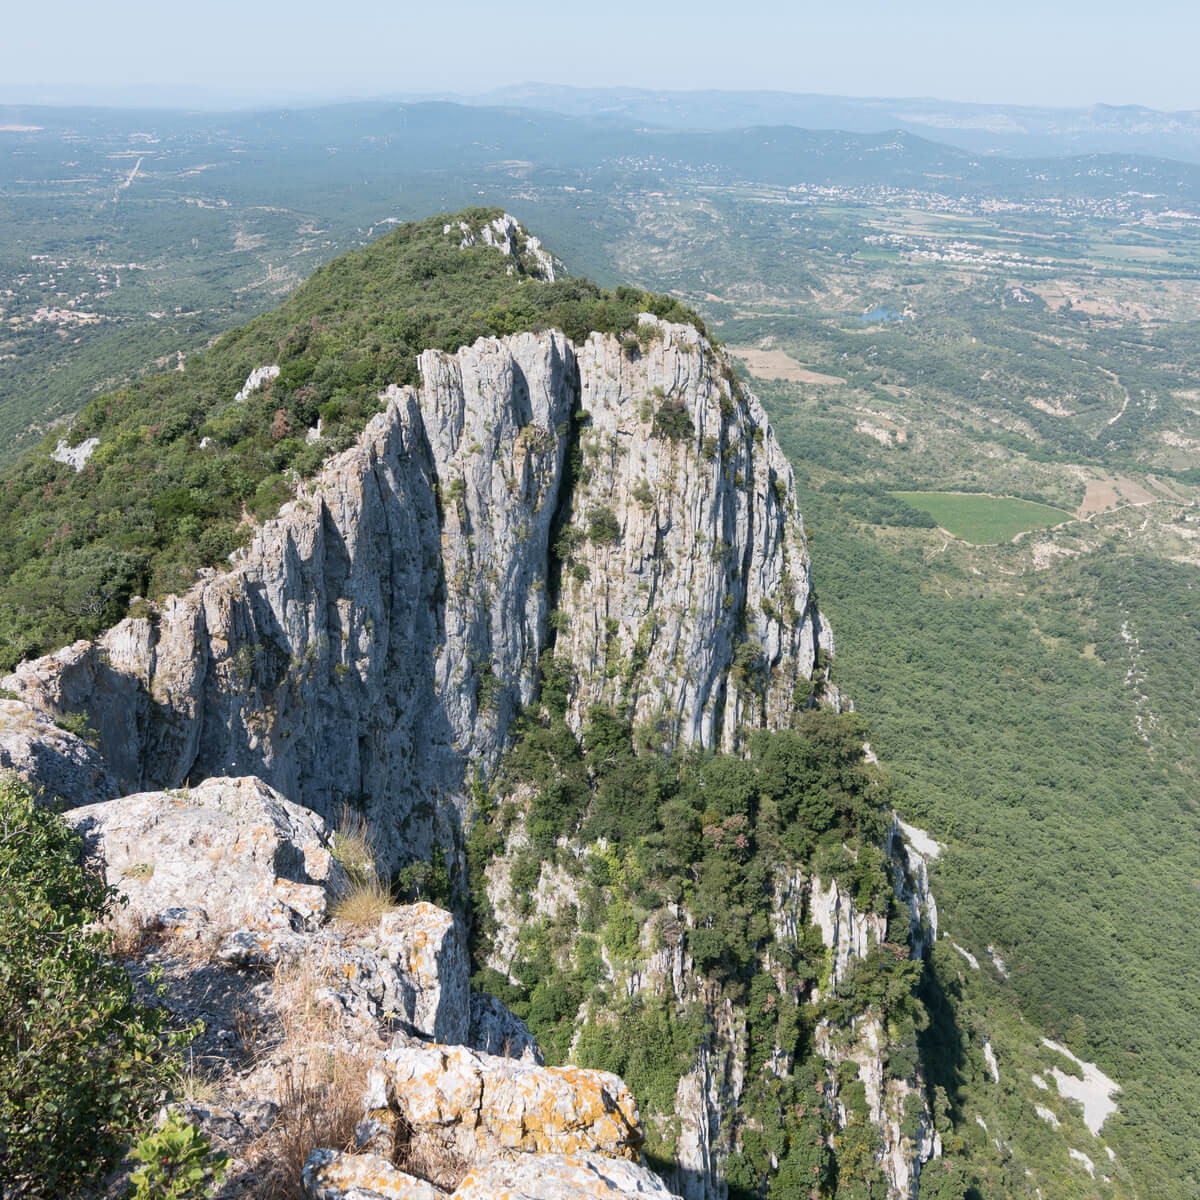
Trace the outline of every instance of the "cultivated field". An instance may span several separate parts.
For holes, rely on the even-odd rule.
[[[1072,514],[1058,508],[1010,497],[948,492],[898,492],[892,493],[913,507],[929,513],[939,525],[954,536],[977,545],[991,544],[1011,540],[1020,533],[1052,526],[1072,519]]]

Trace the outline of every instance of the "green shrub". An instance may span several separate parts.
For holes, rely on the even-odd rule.
[[[112,911],[117,894],[80,865],[81,841],[58,815],[35,806],[31,790],[13,775],[0,777],[0,987],[0,1172],[13,1194],[47,1196],[75,1194],[82,1183],[101,1180],[165,1094],[169,1068],[163,1044],[186,1040],[187,1034],[165,1035],[165,1011],[138,1005],[128,973],[106,953],[108,936],[94,924]]]
[[[222,1152],[213,1154],[209,1140],[201,1131],[175,1114],[170,1114],[162,1126],[144,1136],[132,1150],[129,1156],[143,1164],[132,1176],[126,1200],[208,1200],[225,1173],[229,1155]]]
[[[82,739],[90,744],[95,745],[98,739],[98,732],[89,725],[90,718],[85,711],[62,713],[54,719],[57,727]]]
[[[588,511],[588,537],[597,544],[611,544],[620,540],[621,528],[619,521],[612,509],[604,506],[595,506]]]
[[[656,438],[678,441],[686,441],[694,435],[694,425],[689,412],[681,400],[668,400],[659,407],[655,413],[652,424],[652,433]]]

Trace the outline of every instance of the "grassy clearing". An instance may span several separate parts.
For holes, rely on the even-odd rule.
[[[891,493],[912,507],[930,514],[939,525],[954,536],[976,545],[991,544],[1010,540],[1022,532],[1053,526],[1072,519],[1073,514],[1044,504],[1008,497],[947,492],[897,492]]]

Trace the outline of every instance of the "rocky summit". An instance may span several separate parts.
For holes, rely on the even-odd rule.
[[[224,1194],[303,1194],[315,1198],[684,1196],[823,1195],[858,1170],[874,1195],[915,1196],[921,1165],[940,1150],[917,1051],[919,957],[937,922],[921,856],[890,814],[885,789],[831,676],[833,637],[817,606],[792,474],[758,401],[699,328],[637,308],[624,330],[513,332],[418,354],[416,382],[388,385],[350,446],[330,453],[219,567],[202,568],[188,589],[140,600],[110,628],[15,666],[0,702],[0,761],[59,805],[126,904],[132,971],[141,980],[157,964],[174,1021],[198,1022],[203,1082],[174,1105],[234,1157]],[[519,298],[555,279],[554,261],[509,216],[445,221],[443,255],[502,255]],[[283,437],[287,381],[312,379],[282,359],[256,363],[235,403],[280,405],[273,427]],[[392,903],[390,883],[443,903]],[[341,1125],[312,1116],[342,1105]]]

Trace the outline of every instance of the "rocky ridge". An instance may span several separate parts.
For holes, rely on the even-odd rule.
[[[727,362],[695,329],[643,314],[635,337],[593,335],[577,345],[556,332],[484,339],[453,354],[423,353],[420,388],[392,388],[355,447],[331,459],[229,565],[100,636],[16,668],[0,713],[0,759],[70,805],[127,795],[94,832],[95,810],[78,814],[130,894],[139,893],[157,927],[179,938],[212,937],[212,921],[187,886],[158,891],[123,837],[159,803],[190,809],[227,790],[230,778],[272,812],[246,842],[310,843],[342,804],[354,804],[380,833],[384,868],[426,858],[439,843],[457,862],[470,783],[496,766],[517,710],[534,702],[549,657],[568,672],[568,722],[577,733],[595,703],[656,725],[670,743],[736,750],[745,728],[783,728],[819,695],[838,701],[827,673],[833,638],[812,597],[808,554],[789,469],[757,400],[739,387]],[[327,927],[322,898],[338,888],[335,868],[310,867],[258,876],[241,928],[221,930],[217,961],[240,971],[303,962],[318,946],[328,974],[321,997],[341,1023],[379,1036],[452,1044],[474,1038],[474,1059],[442,1055],[438,1077],[511,1079],[514,1068],[484,1061],[503,1048],[539,1071],[537,1043],[504,1006],[454,983],[457,949],[416,969],[396,920],[350,938]],[[713,1032],[678,1085],[679,1187],[689,1198],[724,1196],[720,1166],[732,1151],[725,1117],[743,1090],[744,1021],[728,1002],[709,1007]],[[454,1159],[487,1153],[457,1185],[542,1196],[597,1193],[546,1190],[548,1178],[624,1179],[629,1194],[663,1194],[658,1182],[588,1158],[626,1143],[538,1135],[517,1150],[566,1158],[534,1179],[503,1129],[466,1101],[472,1133],[440,1145]],[[830,885],[796,879],[779,917],[795,931],[813,921],[842,970],[883,936]],[[827,1045],[829,1058],[857,1056],[880,1126],[894,1130],[883,1157],[896,1194],[915,1194],[917,1165],[936,1145],[905,1146],[880,1065],[882,1030],[864,1026],[853,1047]],[[696,1001],[702,989],[684,949],[657,950],[627,987]],[[571,1129],[578,1128],[579,1072],[565,1092],[536,1075]],[[394,1065],[366,1138],[383,1136],[397,1108]],[[335,1195],[341,1158],[306,1174],[317,1195]],[[482,235],[506,254],[531,252],[508,228]],[[618,1079],[601,1107],[627,1111]],[[912,859],[895,867],[901,889]],[[446,1108],[432,1124],[455,1124]]]
[[[1,683],[24,707],[0,712],[0,757],[73,805],[83,797],[72,782],[81,768],[94,777],[86,799],[252,773],[294,801],[330,817],[344,801],[358,803],[385,837],[380,849],[387,868],[428,855],[435,841],[453,847],[465,809],[465,782],[499,758],[514,711],[537,695],[540,662],[548,651],[570,665],[572,721],[597,702],[621,703],[639,718],[660,713],[679,741],[731,748],[741,726],[784,725],[809,699],[820,650],[831,650],[829,629],[811,601],[809,561],[789,470],[759,406],[696,330],[644,315],[641,346],[594,334],[580,347],[554,332],[481,340],[453,355],[430,351],[421,356],[422,388],[393,388],[355,447],[333,458],[221,573],[207,572],[191,590],[123,621],[97,639],[21,665]],[[40,715],[85,721],[99,754],[67,735],[30,757],[25,726]]]

